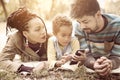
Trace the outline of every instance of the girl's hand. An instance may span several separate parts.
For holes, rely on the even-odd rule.
[[[58,67],[59,67],[67,62],[66,61],[65,59],[60,59],[62,60],[57,61],[55,65]]]
[[[62,56],[62,59],[66,60],[64,61],[66,62],[71,60],[73,55],[75,54],[64,54],[66,55]]]

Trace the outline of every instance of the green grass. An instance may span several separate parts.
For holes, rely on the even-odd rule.
[[[31,74],[31,75],[26,76],[18,74],[11,72],[4,71],[0,71],[0,80],[96,80],[97,78],[101,78],[98,80],[120,80],[120,74],[112,74],[105,78],[106,77],[101,77],[94,73],[86,73],[86,71],[84,67],[80,67],[82,68],[77,69],[75,72],[62,70],[56,71],[48,71],[47,74],[43,72],[38,75]]]

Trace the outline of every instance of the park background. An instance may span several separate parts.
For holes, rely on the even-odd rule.
[[[18,9],[18,8],[22,6],[26,6],[28,8],[34,13],[35,13],[39,16],[44,19],[48,32],[50,33],[52,32],[51,28],[52,30],[51,26],[52,28],[51,24],[52,20],[56,15],[61,13],[62,14],[68,15],[69,17],[70,10],[70,6],[73,0],[0,0],[0,52],[1,50],[4,46],[6,41],[6,29],[5,31],[6,25],[6,20],[9,15],[14,11]],[[118,14],[119,16],[120,12],[120,8],[119,3],[120,5],[120,0],[98,0],[99,3],[102,11],[104,13],[111,13]]]
[[[22,6],[26,6],[28,8],[33,12],[35,13],[42,18],[45,22],[48,32],[50,33],[52,32],[51,28],[52,30],[51,26],[52,28],[51,24],[52,20],[54,17],[55,16],[60,13],[63,14],[68,15],[69,17],[70,10],[70,6],[73,0],[0,0],[0,51],[1,51],[5,44],[7,39],[6,32],[6,20],[9,15],[14,11],[18,9],[18,8]],[[99,3],[101,8],[102,13],[107,13],[120,15],[120,0],[98,0]],[[0,75],[1,77],[1,73]]]

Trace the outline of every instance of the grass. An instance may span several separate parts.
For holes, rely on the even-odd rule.
[[[64,70],[54,71],[48,71],[47,70],[45,71],[43,71],[38,75],[33,74],[26,76],[18,74],[11,72],[4,71],[0,71],[0,80],[87,80],[89,79],[85,79],[86,75],[86,72],[84,67],[82,67],[80,68],[74,72],[67,70],[69,71]],[[46,74],[46,71],[47,71],[48,72]]]
[[[11,72],[4,71],[0,71],[0,80],[120,80],[120,74],[112,74],[105,78],[106,77],[101,77],[94,73],[86,73],[86,71],[84,67],[82,67],[78,69],[74,72],[68,70],[68,71],[63,70],[55,71],[48,71],[46,70],[45,72],[47,71],[47,73],[46,73],[43,72],[39,75],[35,75],[33,74],[25,76],[23,75],[18,74]]]

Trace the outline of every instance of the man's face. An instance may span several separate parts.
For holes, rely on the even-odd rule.
[[[98,21],[97,21],[96,17],[92,16],[84,16],[81,18],[77,19],[77,20],[80,24],[80,28],[87,33],[93,33],[97,32],[98,28],[99,29],[98,25]]]

